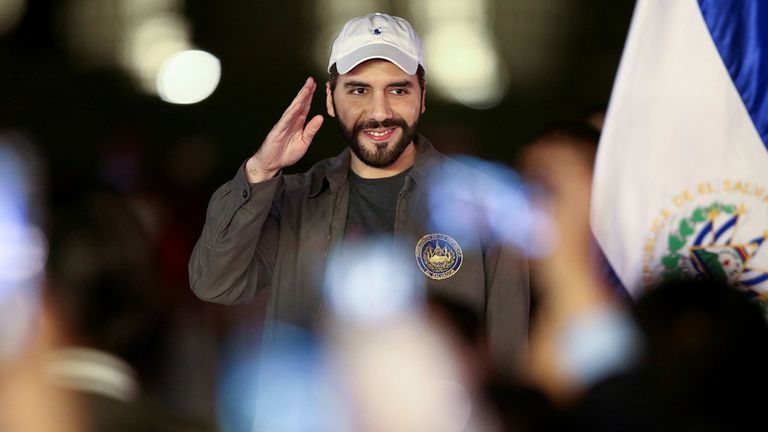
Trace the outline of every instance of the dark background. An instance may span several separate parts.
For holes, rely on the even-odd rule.
[[[204,221],[206,202],[215,188],[231,178],[242,162],[256,149],[309,74],[324,83],[325,71],[314,61],[314,44],[320,32],[318,17],[323,13],[314,1],[192,0],[178,3],[190,26],[193,45],[217,55],[222,65],[221,83],[210,97],[193,105],[174,105],[139,90],[133,78],[116,64],[83,62],[67,42],[68,29],[62,18],[63,11],[75,4],[96,6],[130,4],[132,0],[28,0],[19,21],[0,37],[0,132],[21,132],[37,151],[44,169],[33,180],[46,195],[65,200],[71,191],[104,183],[129,195],[148,223],[158,247],[165,323],[156,366],[145,379],[151,396],[185,412],[213,415],[220,343],[235,323],[261,316],[265,296],[248,306],[231,308],[207,304],[195,299],[188,286],[186,262]],[[420,131],[444,152],[469,154],[513,164],[517,150],[549,123],[582,117],[587,111],[607,104],[634,4],[627,0],[490,0],[493,10],[491,32],[512,79],[500,105],[480,111],[452,103],[427,90],[427,110],[420,123]],[[335,121],[326,121],[306,156],[288,171],[304,170],[319,159],[337,154],[343,146]],[[390,0],[382,11],[410,18],[405,1]],[[316,92],[312,113],[325,113],[323,91]],[[92,30],[108,29],[109,23],[91,21],[80,23]]]
[[[223,1],[187,0],[182,9],[191,23],[194,44],[217,55],[222,63],[222,78],[218,88],[208,99],[194,105],[173,105],[137,90],[130,77],[116,67],[82,66],[64,46],[58,15],[66,1],[30,0],[19,24],[0,38],[2,98],[0,117],[5,125],[19,126],[31,133],[49,164],[55,182],[98,177],[106,148],[129,144],[141,148],[144,175],[154,182],[177,181],[168,177],[174,147],[184,140],[203,140],[212,151],[202,184],[207,192],[230,177],[241,161],[254,151],[308,74],[323,82],[326,76],[312,61],[312,51],[317,22],[314,2],[297,0],[269,1]],[[538,37],[554,38],[547,51],[538,52],[548,66],[540,68],[536,82],[513,82],[500,105],[489,109],[477,110],[443,101],[428,92],[427,111],[421,122],[421,131],[446,152],[462,152],[502,161],[512,161],[515,150],[547,123],[579,116],[588,110],[607,103],[633,7],[632,1],[598,0],[548,0],[548,7],[526,8],[528,1],[496,0],[493,31],[503,57],[512,72],[525,61],[514,58],[514,48],[528,38],[534,46]],[[336,154],[342,147],[335,122],[326,122],[307,156],[295,168],[301,170],[318,159]],[[324,113],[324,95],[318,90],[312,112]],[[399,2],[391,2],[390,13],[405,13]],[[524,28],[511,27],[522,24],[536,31],[527,36]]]

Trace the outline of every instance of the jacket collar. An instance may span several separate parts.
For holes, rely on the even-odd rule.
[[[309,197],[314,197],[324,190],[327,184],[333,192],[337,192],[343,187],[347,180],[351,157],[351,150],[347,147],[337,156],[331,159],[329,167],[320,181],[313,184],[310,191]],[[417,134],[414,139],[416,150],[415,162],[407,176],[417,184],[423,184],[433,166],[438,163],[441,155],[434,147],[431,142],[421,135]]]
[[[414,140],[416,147],[416,156],[415,163],[408,175],[416,184],[425,184],[428,177],[433,168],[439,163],[443,155],[435,149],[431,142],[418,133]]]

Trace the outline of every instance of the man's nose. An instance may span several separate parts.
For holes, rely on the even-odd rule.
[[[371,118],[378,121],[383,121],[392,117],[392,111],[390,103],[385,93],[376,93],[371,97],[370,116]]]

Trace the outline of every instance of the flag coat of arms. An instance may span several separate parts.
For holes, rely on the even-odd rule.
[[[768,170],[768,2],[761,0],[638,0],[614,86],[596,159],[591,215],[593,231],[615,273],[634,297],[655,283],[678,276],[722,278],[768,306]]]

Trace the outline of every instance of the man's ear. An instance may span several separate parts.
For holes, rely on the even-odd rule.
[[[333,96],[330,84],[330,82],[326,82],[326,106],[327,112],[329,116],[334,117],[336,116],[334,108],[333,100]]]
[[[422,115],[425,112],[426,108],[426,95],[427,83],[426,78],[423,83],[423,87],[421,91],[421,111]]]

